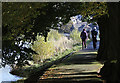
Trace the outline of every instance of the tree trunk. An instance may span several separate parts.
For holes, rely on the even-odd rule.
[[[119,38],[120,34],[120,2],[116,2],[112,3],[107,3],[109,16],[105,15],[107,16],[102,16],[98,21],[98,23],[100,27],[100,49],[99,47],[98,53],[97,60],[104,61],[105,61],[104,66],[101,70],[101,72],[100,72],[103,78],[104,79],[105,79],[107,83],[120,83],[120,36]]]

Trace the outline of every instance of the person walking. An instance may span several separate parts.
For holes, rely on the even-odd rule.
[[[93,48],[96,49],[97,36],[98,33],[95,26],[92,31],[91,30],[93,44]]]
[[[87,33],[85,29],[82,30],[84,31],[82,31],[80,36],[82,40],[82,50],[84,47],[84,45],[86,49],[86,42],[88,34]]]

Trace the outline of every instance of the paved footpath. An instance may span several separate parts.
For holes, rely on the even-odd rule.
[[[101,79],[97,77],[97,73],[102,66],[100,63],[95,60],[95,59],[97,55],[97,50],[94,50],[93,49],[92,42],[90,42],[90,43],[87,47],[86,49],[82,50],[80,50],[80,51],[73,54],[71,56],[64,60],[60,63],[56,65],[54,65],[46,71],[43,75],[44,76],[41,76],[38,82],[39,83],[59,83],[57,82],[61,83],[63,82],[70,83],[77,83],[75,82],[82,83],[102,83],[102,80]],[[99,42],[97,42],[97,48],[98,50],[99,45]]]

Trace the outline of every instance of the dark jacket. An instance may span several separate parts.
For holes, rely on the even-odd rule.
[[[87,39],[87,35],[88,36],[86,31],[82,31],[80,36],[82,40],[83,40]]]
[[[98,33],[94,28],[91,32],[92,34],[92,38],[96,38]]]

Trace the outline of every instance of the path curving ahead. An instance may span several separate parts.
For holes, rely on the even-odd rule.
[[[97,50],[93,50],[92,43],[91,41],[90,43],[87,47],[86,49],[82,50],[80,50],[80,51],[73,54],[71,56],[64,60],[60,63],[56,65],[54,65],[46,71],[43,75],[44,76],[41,76],[38,82],[39,83],[47,83],[45,82],[54,83],[63,83],[61,82],[74,83],[78,82],[81,83],[102,83],[102,80],[101,79],[97,77],[97,73],[102,66],[100,63],[95,60],[95,59],[97,55]],[[99,46],[99,40],[97,43],[97,49]]]

